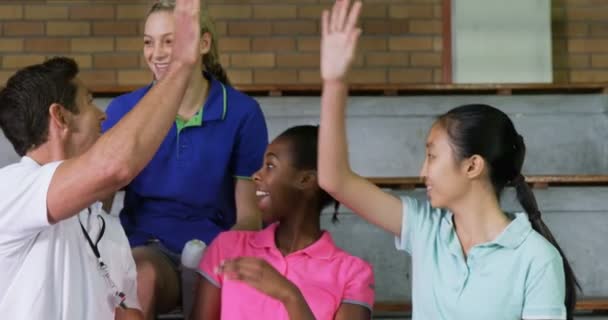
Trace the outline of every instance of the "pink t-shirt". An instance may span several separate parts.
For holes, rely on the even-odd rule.
[[[328,232],[323,232],[321,238],[311,245],[303,249],[285,256],[276,248],[274,235],[278,222],[261,231],[228,231],[220,234],[207,249],[199,266],[199,273],[213,284],[221,289],[221,320],[246,319],[264,319],[289,320],[288,315],[282,303],[260,292],[246,284],[235,280],[229,280],[215,273],[214,269],[224,260],[239,257],[255,257],[264,259],[280,273],[296,285],[305,298],[316,319],[333,319],[337,311],[342,303],[357,304],[372,310],[374,299],[374,278],[371,266],[360,258],[350,255],[336,246]]]

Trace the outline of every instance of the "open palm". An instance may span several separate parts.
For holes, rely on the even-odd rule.
[[[321,60],[321,73],[323,80],[341,80],[345,77],[354,58],[356,45],[362,29],[357,28],[356,25],[361,8],[361,2],[357,0],[349,11],[349,0],[337,0],[330,12],[326,10],[323,12],[322,21]]]

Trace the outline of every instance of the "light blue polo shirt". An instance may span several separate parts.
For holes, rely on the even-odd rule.
[[[408,197],[402,197],[403,210],[402,233],[396,240],[397,249],[406,251],[412,255],[413,280],[412,297],[414,320],[437,320],[460,319],[475,320],[566,319],[565,298],[565,278],[562,259],[557,249],[533,229],[525,213],[510,214],[513,220],[494,241],[474,246],[469,252],[465,261],[460,242],[456,234],[451,213],[445,210],[432,208],[428,201],[421,201]]]

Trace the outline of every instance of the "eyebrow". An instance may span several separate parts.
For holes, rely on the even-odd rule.
[[[279,157],[275,154],[271,152],[268,152],[266,155],[266,157],[273,157],[277,159],[279,159]]]
[[[162,34],[159,36],[163,37],[161,36],[173,35],[173,32],[169,32],[167,33]],[[152,35],[146,34],[144,32],[144,37],[153,37]]]

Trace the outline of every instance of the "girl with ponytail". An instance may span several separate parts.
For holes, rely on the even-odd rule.
[[[412,255],[412,295],[414,320],[435,319],[439,320],[456,319],[478,320],[501,319],[572,319],[576,296],[577,281],[565,256],[544,222],[533,194],[526,183],[521,171],[525,154],[525,144],[507,115],[494,107],[474,104],[458,107],[439,117],[429,131],[426,141],[426,157],[420,172],[426,186],[427,200],[405,197],[399,198],[387,193],[352,171],[349,163],[344,120],[347,96],[347,75],[354,57],[357,40],[361,30],[355,27],[361,5],[358,1],[347,16],[348,0],[340,0],[334,5],[344,10],[342,23],[323,24],[324,40],[321,45],[321,74],[323,79],[318,172],[320,186],[338,201],[368,221],[395,235],[397,248]],[[507,213],[500,208],[500,196],[506,185],[512,185],[525,212]],[[343,27],[349,30],[347,37],[339,34]]]
[[[196,67],[201,73],[193,72],[173,127],[169,132],[155,156],[148,165],[125,189],[124,205],[120,215],[122,224],[129,239],[137,268],[138,280],[138,297],[146,319],[153,319],[155,314],[169,312],[178,305],[181,293],[179,268],[180,254],[186,242],[196,238],[208,244],[222,231],[230,229],[260,229],[261,215],[257,206],[255,187],[250,176],[260,168],[268,141],[268,135],[263,114],[256,101],[231,87],[227,76],[219,61],[218,40],[213,23],[201,9],[200,57]],[[143,43],[144,58],[153,76],[152,83],[138,90],[115,98],[107,108],[107,119],[103,125],[104,131],[112,127],[135,106],[156,81],[164,77],[171,58],[175,27],[172,13],[176,2],[169,0],[159,0],[152,5],[145,20]],[[109,198],[103,204],[109,210],[111,202]]]

